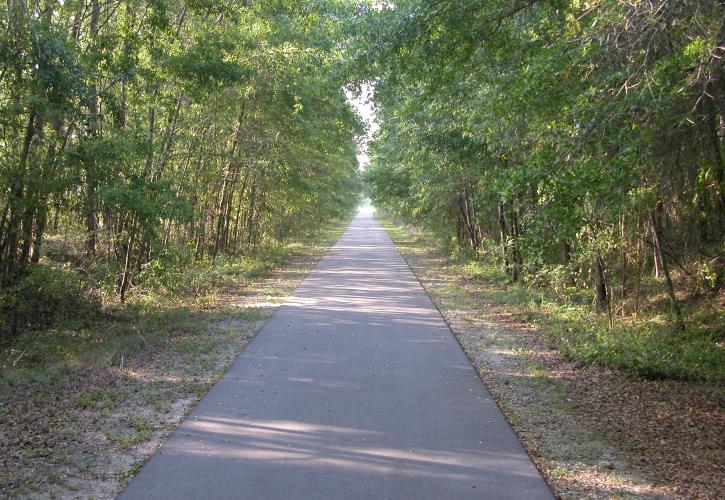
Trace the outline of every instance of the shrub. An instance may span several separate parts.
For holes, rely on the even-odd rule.
[[[83,279],[76,273],[43,265],[32,265],[14,285],[0,294],[0,331],[14,335],[24,330],[31,329],[48,328],[52,326],[60,319],[87,319],[98,312],[100,308],[100,301],[85,290]]]

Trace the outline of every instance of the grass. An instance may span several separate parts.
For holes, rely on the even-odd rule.
[[[97,292],[103,296],[103,305],[92,317],[74,318],[71,312],[59,318],[49,327],[29,330],[0,349],[0,393],[24,384],[53,383],[73,377],[74,372],[105,365],[119,366],[134,353],[162,348],[173,338],[186,337],[174,348],[204,353],[213,348],[213,339],[202,339],[200,344],[195,337],[211,322],[230,315],[230,311],[213,307],[228,287],[245,288],[256,278],[268,273],[282,263],[316,245],[333,241],[339,234],[339,227],[335,226],[308,237],[285,243],[267,242],[253,255],[229,256],[182,265],[173,259],[153,261],[138,277],[138,284],[129,293],[129,300],[124,306],[117,303],[112,281],[96,281]],[[264,313],[258,310],[235,311],[246,320],[260,319]],[[64,270],[60,280],[69,273]],[[96,268],[96,279],[101,275]]]
[[[570,361],[564,360],[562,339],[582,337],[581,342],[602,346],[605,340],[622,342],[619,347],[632,357],[632,340],[625,335],[644,336],[638,327],[626,332],[626,321],[661,335],[671,334],[671,319],[661,312],[667,305],[667,298],[656,293],[663,285],[652,280],[651,288],[642,294],[639,317],[616,318],[614,327],[610,332],[606,318],[592,313],[589,290],[553,290],[541,282],[534,286],[511,286],[496,263],[445,252],[432,235],[388,219],[381,220],[399,250],[449,324],[452,331],[547,480],[560,498],[655,498],[678,497],[709,498],[718,497],[722,461],[717,444],[722,434],[722,384],[716,363],[688,363],[685,356],[679,355],[687,374],[671,376],[671,365],[654,376],[619,359],[583,357],[581,350],[569,352]],[[709,297],[701,302],[688,302],[689,338],[712,339],[705,351],[718,348],[717,326],[722,327],[722,311]],[[621,370],[602,369],[600,365],[619,366]],[[585,336],[586,332],[599,332],[603,337]],[[658,350],[643,346],[654,357]]]
[[[690,328],[684,333],[675,332],[666,314],[653,311],[637,316],[617,317],[610,329],[606,315],[595,314],[587,302],[575,301],[547,290],[542,290],[521,285],[508,285],[495,264],[479,262],[452,263],[456,273],[468,279],[479,281],[485,287],[487,298],[493,302],[505,305],[518,320],[536,325],[543,333],[550,346],[557,348],[568,358],[584,363],[595,363],[629,370],[648,378],[664,378],[715,382],[725,380],[725,349],[718,343],[716,330],[702,327],[706,320],[708,304],[698,308],[692,306],[689,315]]]
[[[0,348],[0,449],[0,454],[7,460],[0,475],[0,491],[11,496],[43,491],[45,496],[64,496],[78,488],[95,497],[95,486],[109,481],[126,481],[140,467],[144,443],[160,439],[195,401],[205,394],[251,337],[250,329],[273,310],[269,307],[245,307],[247,295],[261,294],[264,304],[283,298],[291,284],[305,275],[309,265],[338,239],[346,225],[343,220],[310,236],[285,243],[267,243],[255,255],[229,256],[185,265],[170,258],[143,270],[125,305],[119,304],[101,263],[85,277],[94,284],[89,293],[95,297],[81,315],[73,316],[74,301],[65,300],[63,283],[73,272],[67,270],[59,252],[43,263],[34,283],[59,278],[45,291],[65,309],[50,325],[36,325]],[[294,260],[289,272],[272,278],[270,272]],[[74,283],[81,278],[72,274]]]
[[[674,330],[668,314],[654,305],[638,315],[617,316],[611,329],[606,315],[593,313],[587,291],[577,290],[555,291],[523,284],[509,285],[499,263],[462,256],[448,257],[446,265],[453,274],[476,283],[483,291],[484,300],[503,308],[503,312],[519,321],[537,327],[550,347],[558,349],[565,356],[581,364],[593,363],[627,370],[647,378],[665,378],[716,383],[725,382],[725,316],[715,300],[686,303],[688,330],[682,333]],[[406,230],[402,225],[384,216],[379,216],[379,220],[396,244],[405,246],[428,247],[435,238],[422,232]],[[642,301],[658,304],[662,299],[653,293]]]

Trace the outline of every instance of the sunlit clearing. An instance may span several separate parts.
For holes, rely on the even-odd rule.
[[[371,203],[369,199],[365,198],[360,206],[358,210],[358,214],[363,215],[372,215],[374,211],[374,208]]]

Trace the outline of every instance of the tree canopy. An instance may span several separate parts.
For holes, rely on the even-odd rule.
[[[356,141],[365,129],[343,90],[371,82],[380,128],[370,145],[371,167],[363,174],[366,188],[375,205],[436,231],[450,251],[497,259],[510,281],[590,290],[597,311],[625,313],[627,297],[639,297],[642,280],[653,274],[667,295],[674,326],[684,329],[682,281],[690,294],[718,294],[723,280],[725,97],[725,12],[721,1],[709,0],[658,1],[404,0],[393,2],[329,0],[252,2],[197,0],[9,0],[0,9],[0,290],[13,287],[41,257],[47,236],[71,235],[83,249],[86,268],[101,260],[114,269],[121,301],[144,265],[179,251],[195,259],[252,251],[262,242],[304,232],[357,206],[362,186],[356,159]]]
[[[112,262],[117,270],[118,293],[122,301],[135,273],[146,264],[177,247],[199,258],[250,251],[263,239],[301,233],[348,211],[358,203],[360,191],[355,138],[362,133],[361,123],[346,101],[342,71],[344,31],[340,20],[350,16],[352,5],[336,0],[305,2],[277,0],[267,2],[188,0],[11,0],[0,8],[0,290],[13,286],[41,256],[47,234],[80,235],[88,264],[98,260]]]
[[[674,325],[684,329],[681,301],[671,276],[673,267],[691,279],[690,293],[717,293],[722,281],[725,221],[724,193],[725,97],[725,7],[718,1],[490,1],[405,0],[368,6],[358,15],[356,45],[360,66],[372,70],[381,129],[371,144],[372,167],[364,174],[374,204],[437,231],[450,248],[465,249],[474,256],[495,253],[512,281],[590,288],[597,309],[612,313],[615,291],[623,314],[625,298],[638,292],[642,276],[655,272],[668,296]]]

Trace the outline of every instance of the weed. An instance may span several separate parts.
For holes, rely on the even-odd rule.
[[[53,320],[52,327],[37,325],[0,347],[0,435],[13,436],[5,442],[17,457],[8,471],[0,470],[0,491],[13,497],[36,493],[55,480],[49,474],[60,470],[65,477],[93,477],[104,482],[121,480],[138,471],[139,463],[124,472],[109,465],[111,471],[98,469],[106,453],[129,457],[130,451],[152,438],[158,429],[174,426],[166,415],[178,411],[191,411],[189,402],[200,398],[221,375],[231,355],[238,351],[249,334],[242,331],[251,322],[266,318],[272,308],[246,309],[226,298],[238,298],[254,277],[264,274],[284,261],[303,252],[318,255],[341,235],[343,224],[296,242],[271,244],[258,254],[243,256],[220,256],[216,261],[182,262],[144,270],[143,275],[137,277],[124,305],[115,299],[115,272],[96,262],[83,275],[93,293],[104,298],[99,309],[78,309],[80,318],[73,318],[72,308]],[[283,295],[290,290],[274,283],[257,283],[252,295]],[[301,278],[306,274],[304,267],[286,274],[280,283]],[[61,497],[68,497],[72,484],[62,481],[56,487]],[[45,265],[66,265],[63,254],[57,253]],[[98,436],[105,436],[108,446],[98,447]],[[54,273],[62,282],[67,275]],[[53,294],[64,287],[53,285]],[[126,416],[118,417],[121,408]]]
[[[569,470],[563,467],[557,467],[550,471],[551,476],[557,478],[561,478],[565,477],[569,474]]]
[[[138,473],[142,467],[144,462],[142,461],[138,461],[130,466],[128,469],[119,474],[119,481],[123,483],[127,481]]]
[[[114,409],[124,397],[124,393],[121,389],[113,387],[99,387],[84,392],[74,397],[74,401],[77,406],[82,409],[89,409],[110,411]]]
[[[674,331],[668,318],[653,307],[638,314],[617,318],[611,328],[606,316],[594,313],[584,291],[566,285],[566,276],[553,268],[544,282],[537,287],[536,283],[509,283],[502,267],[488,256],[476,259],[470,256],[445,254],[438,250],[446,258],[446,264],[457,276],[475,283],[481,289],[484,300],[521,322],[535,326],[547,346],[558,349],[567,358],[582,365],[591,363],[629,370],[644,378],[659,379],[667,378],[694,381],[716,382],[725,380],[725,314],[710,302],[689,303],[686,311],[689,328],[683,333]],[[378,214],[379,220],[397,246],[418,251],[431,250],[430,243],[433,239],[426,233],[410,232]],[[459,300],[455,293],[447,293],[447,298],[454,307]],[[664,300],[653,295],[651,301]]]

